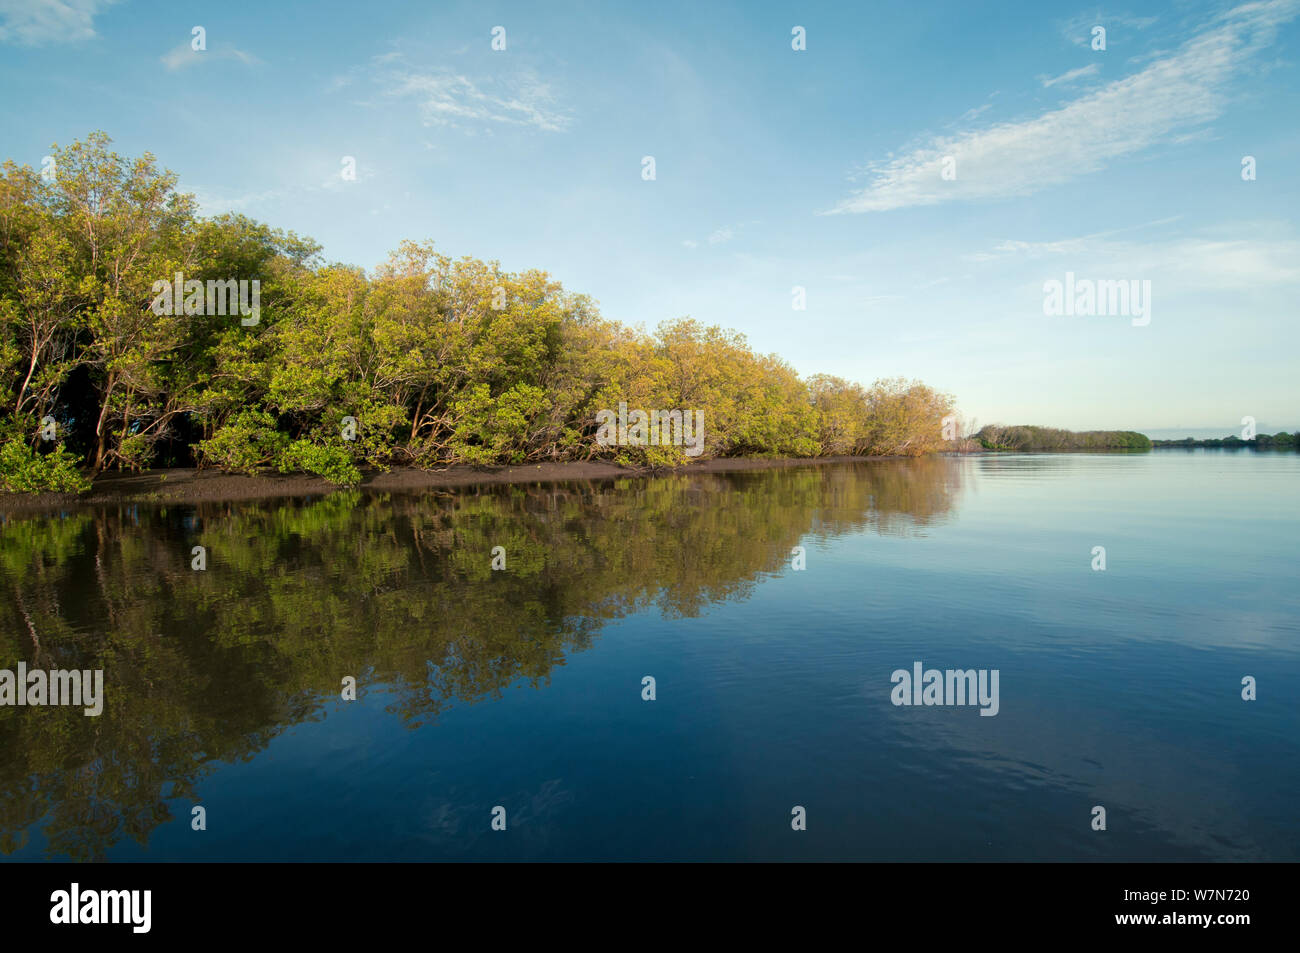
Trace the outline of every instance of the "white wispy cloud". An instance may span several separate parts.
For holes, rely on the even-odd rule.
[[[1003,261],[1050,263],[1053,268],[1121,277],[1162,277],[1177,283],[1173,286],[1181,290],[1212,289],[1258,290],[1269,287],[1300,285],[1300,241],[1285,235],[1264,237],[1265,229],[1255,229],[1262,233],[1258,239],[1204,235],[1148,241],[1116,240],[1093,235],[1049,241],[1008,240],[998,243],[992,251],[965,256],[969,260],[980,262]]]
[[[186,187],[185,191],[193,193],[203,215],[213,215],[229,212],[250,213],[255,217],[265,214],[267,207],[282,203],[297,203],[306,200],[317,200],[322,192],[337,193],[363,189],[365,184],[377,178],[377,171],[369,165],[360,164],[354,169],[355,179],[344,179],[341,174],[342,164],[336,166],[333,160],[322,158],[307,164],[300,170],[296,180],[286,179],[273,188],[248,192],[233,193],[227,190],[211,189],[201,185]]]
[[[94,20],[97,15],[118,0],[0,0],[0,42],[10,42],[35,46],[56,43],[81,41],[95,37]]]
[[[264,213],[267,206],[282,200],[290,193],[288,189],[273,189],[235,194],[226,193],[210,190],[202,186],[192,186],[184,189],[195,196],[201,214],[210,216],[230,212],[252,212],[255,217]]]
[[[1044,88],[1049,88],[1056,85],[1069,84],[1086,77],[1094,75],[1100,71],[1100,64],[1095,62],[1086,66],[1075,69],[1055,77],[1040,76],[1039,80]]]
[[[186,40],[159,58],[168,70],[180,69],[219,59],[235,59],[249,66],[260,64],[261,60],[254,56],[231,46],[222,46],[207,50],[194,50],[191,45],[191,41]]]
[[[387,72],[378,79],[383,90],[390,97],[414,99],[426,125],[463,127],[488,124],[522,125],[553,132],[563,131],[573,123],[573,115],[556,105],[556,97],[550,86],[528,71],[507,75],[495,75],[481,82],[451,70],[423,71],[399,68]]]
[[[753,225],[760,224],[756,221],[751,221],[721,226],[712,231],[703,242],[709,245],[718,245],[727,243],[734,239],[739,232]],[[682,241],[683,246],[690,249],[698,248],[703,243],[699,240],[693,239],[687,239]]]
[[[870,182],[828,212],[873,212],[959,200],[995,199],[1026,195],[1101,169],[1114,160],[1187,136],[1222,115],[1231,81],[1259,50],[1271,43],[1279,25],[1295,17],[1300,0],[1266,0],[1244,4],[1220,16],[1172,53],[1159,56],[1139,71],[1031,119],[1004,123],[937,139],[898,156],[866,166]],[[955,159],[956,179],[946,181],[941,174],[945,156]]]

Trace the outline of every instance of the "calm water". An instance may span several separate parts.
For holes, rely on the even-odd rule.
[[[868,463],[750,473],[393,495],[343,494],[288,502],[73,510],[56,516],[8,516],[0,526],[0,668],[104,668],[107,703],[99,719],[65,708],[0,708],[0,856],[8,859],[211,860],[641,859],[1178,860],[1300,859],[1300,506],[1300,455],[1164,450],[1143,455],[1048,455]],[[890,673],[919,661],[927,668],[998,669],[1000,713],[986,718],[977,707],[894,706]],[[194,545],[208,547],[207,571],[189,569]],[[340,700],[345,675],[358,677],[359,700]],[[192,805],[207,808],[207,830],[191,830]],[[1258,679],[1258,700],[1241,699],[1243,676]],[[1107,808],[1107,830],[1091,830],[1093,805]],[[793,806],[807,809],[807,830],[791,830]],[[494,806],[506,808],[507,831],[490,829]],[[491,570],[492,547],[505,547],[507,570]],[[1092,570],[1094,546],[1106,547],[1106,571]],[[656,679],[656,701],[641,699],[645,675]],[[806,570],[790,567],[795,546],[806,549]]]

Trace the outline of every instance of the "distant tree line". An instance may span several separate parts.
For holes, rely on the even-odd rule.
[[[687,318],[666,322],[651,333],[603,318],[589,297],[567,292],[543,271],[505,272],[494,262],[443,256],[428,243],[404,242],[375,272],[322,260],[317,243],[237,215],[200,217],[193,196],[176,191],[176,175],[156,169],[152,155],[131,159],[110,152],[108,136],[98,132],[67,148],[53,148],[50,176],[6,161],[0,180],[0,490],[76,490],[102,470],[194,465],[244,473],[271,470],[316,472],[339,484],[355,484],[364,469],[602,458],[645,466],[690,462],[678,446],[599,446],[596,411],[616,408],[697,410],[705,416],[704,456],[920,455],[948,448],[942,422],[953,413],[953,399],[917,381],[886,379],[867,387],[823,374],[805,380],[777,356],[756,354],[741,334]],[[254,284],[253,311],[226,308],[222,289],[240,284],[242,305]]]
[[[1076,432],[1060,429],[1027,425],[1009,426],[991,424],[984,427],[976,434],[976,438],[985,450],[1026,452],[1039,451],[1059,451],[1114,450],[1143,451],[1152,449],[1152,441],[1143,434],[1131,431],[1094,431]]]
[[[1186,438],[1174,440],[1154,440],[1153,445],[1158,448],[1174,447],[1241,448],[1270,449],[1294,449],[1300,446],[1300,432],[1290,433],[1282,431],[1272,435],[1261,433],[1249,441],[1232,434],[1223,438],[1213,438],[1197,440],[1192,438]]]

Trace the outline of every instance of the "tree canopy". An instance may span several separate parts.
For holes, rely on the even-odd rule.
[[[1077,432],[1054,428],[1027,425],[1007,426],[992,423],[982,428],[975,436],[984,449],[1023,452],[1051,452],[1089,450],[1151,450],[1152,441],[1143,434],[1132,431],[1089,431]]]
[[[693,410],[704,415],[704,456],[919,455],[944,448],[942,419],[953,412],[953,398],[918,382],[887,378],[869,388],[821,374],[806,381],[778,356],[755,353],[742,334],[686,318],[667,321],[651,332],[602,317],[589,297],[567,291],[544,271],[507,272],[496,262],[445,256],[429,242],[404,241],[375,272],[323,260],[318,243],[235,214],[201,217],[193,196],[178,191],[175,174],[158,169],[150,153],[131,160],[112,152],[106,134],[52,150],[52,175],[6,161],[0,182],[0,489],[82,489],[86,477],[107,469],[196,466],[248,473],[269,469],[316,472],[340,484],[356,484],[363,468],[601,458],[642,465],[683,464],[691,459],[680,446],[605,446],[596,440],[598,410],[617,408]],[[248,286],[255,288],[255,314],[225,307],[226,288],[247,307]]]

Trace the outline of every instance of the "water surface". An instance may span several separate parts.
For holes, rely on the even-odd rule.
[[[1300,510],[1296,505],[1300,455],[1165,450],[1135,455],[1041,455],[870,462],[767,471],[385,495],[350,492],[290,501],[71,509],[58,515],[7,515],[0,524],[0,667],[104,669],[107,703],[98,719],[69,708],[0,708],[0,857],[9,859],[256,860],[614,859],[619,860],[1299,860]],[[1000,671],[999,714],[982,718],[977,707],[893,706],[891,672],[923,666]],[[340,699],[343,676],[358,678],[359,700]],[[207,571],[189,568],[196,545],[207,547]],[[207,830],[191,830],[193,805],[207,809]],[[1258,700],[1241,699],[1245,675],[1258,679]],[[1107,830],[1091,830],[1093,806],[1106,807]],[[806,809],[807,830],[791,830],[793,807]],[[507,830],[490,829],[495,806],[506,808]],[[642,677],[656,679],[656,700],[642,700]],[[506,570],[491,570],[495,546],[505,548]],[[1106,547],[1106,570],[1093,571],[1095,546]],[[794,548],[804,547],[806,570],[791,568]]]

